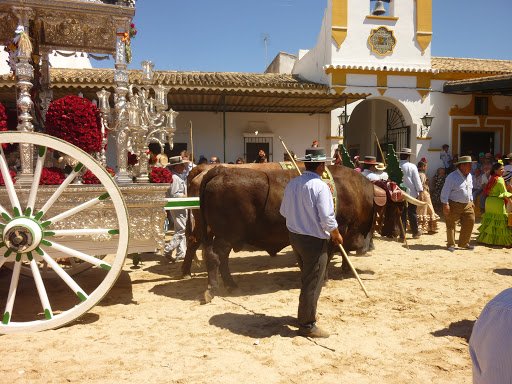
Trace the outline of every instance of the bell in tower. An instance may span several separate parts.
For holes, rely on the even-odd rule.
[[[376,16],[380,16],[386,14],[386,9],[384,8],[383,1],[379,0],[376,3],[374,10],[372,11],[372,15]],[[385,1],[388,2],[389,4],[389,1]]]

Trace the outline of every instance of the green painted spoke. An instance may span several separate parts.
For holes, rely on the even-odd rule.
[[[84,261],[92,264],[96,266],[102,266],[103,263],[105,265],[109,267],[111,266],[104,262],[102,260],[86,254],[82,252],[70,248],[55,242],[51,242],[52,249],[65,253],[70,256],[78,258]],[[105,267],[101,267],[105,269]]]
[[[119,234],[119,229],[106,229],[99,228],[95,229],[79,229],[59,230],[55,230],[47,232],[44,232],[44,236],[72,236],[101,235],[105,235],[109,234],[111,235],[115,235]]]
[[[35,168],[34,173],[32,184],[30,191],[30,193],[27,204],[27,210],[29,213],[25,215],[29,216],[34,209],[35,201],[36,201],[39,184],[44,164],[47,151],[45,146],[40,146],[38,152],[38,157]]]
[[[21,213],[21,209],[17,194],[16,193],[13,182],[11,178],[7,163],[2,146],[0,144],[0,172],[2,173],[5,185],[11,205],[14,210],[16,208]]]
[[[16,296],[19,279],[21,268],[21,263],[18,262],[14,264],[13,272],[11,277],[11,281],[7,298],[7,300],[4,312],[4,325],[5,323],[5,314],[9,314],[9,318],[7,320],[7,324],[10,320],[10,315],[12,312]]]
[[[77,173],[73,170],[66,178],[63,182],[44,205],[36,216],[37,220],[40,220],[43,214],[47,212],[51,207],[54,203],[60,196],[67,187],[74,179],[75,178]],[[42,212],[41,216],[38,215]]]
[[[36,261],[32,258],[30,265],[35,284],[38,292],[42,308],[45,314],[45,318],[48,320],[52,318],[53,316],[52,310],[50,304],[46,291],[45,286],[40,273],[39,268]]]

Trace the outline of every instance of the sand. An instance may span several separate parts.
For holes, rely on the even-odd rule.
[[[472,328],[484,305],[494,296],[512,285],[511,250],[479,246],[473,251],[461,250],[451,253],[445,250],[445,226],[441,223],[441,232],[414,240],[408,236],[410,251],[403,244],[376,236],[375,250],[365,256],[350,256],[371,296],[368,300],[351,273],[341,273],[341,256],[337,255],[329,267],[331,283],[323,289],[319,303],[319,324],[332,333],[329,339],[312,340],[297,336],[296,314],[299,291],[299,273],[291,248],[286,248],[273,258],[260,251],[232,254],[230,266],[235,280],[240,285],[240,293],[234,296],[222,291],[211,304],[201,305],[198,300],[207,286],[206,275],[201,266],[193,266],[193,280],[180,280],[180,262],[171,265],[161,255],[143,254],[143,264],[135,268],[129,258],[119,279],[105,299],[79,320],[60,329],[31,334],[1,335],[0,342],[3,353],[0,374],[3,383],[291,383],[472,383],[472,377],[468,343]],[[91,269],[82,274],[84,279],[99,279],[102,272]]]

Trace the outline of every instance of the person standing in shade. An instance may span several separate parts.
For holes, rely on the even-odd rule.
[[[473,161],[470,156],[461,156],[456,164],[456,170],[446,177],[445,183],[441,192],[441,202],[443,205],[443,211],[445,216],[447,231],[447,246],[449,251],[453,252],[455,249],[455,230],[456,224],[460,219],[461,227],[459,238],[459,248],[472,250],[475,247],[469,244],[475,220],[474,207],[472,189],[472,177],[470,173]]]
[[[448,174],[450,173],[453,162],[453,158],[452,154],[449,153],[449,145],[445,143],[442,147],[442,151],[440,153],[440,159],[442,160],[444,168],[445,168],[445,173]]]
[[[331,192],[327,184],[322,181],[321,176],[325,169],[325,162],[334,160],[326,157],[325,149],[320,147],[312,148],[306,149],[306,156],[297,160],[304,162],[306,170],[302,175],[291,180],[285,189],[283,200],[280,209],[281,215],[285,217],[291,245],[296,255],[301,272],[301,290],[298,311],[299,335],[306,337],[321,338],[329,337],[329,333],[316,326],[316,310],[323,283],[327,262],[327,247],[330,236],[335,244],[342,244],[343,240],[338,230],[338,224],[336,220]]]
[[[362,175],[364,176],[371,181],[375,181],[380,180],[380,176],[375,173],[376,171],[377,162],[376,161],[376,157],[370,156],[365,156],[363,163],[363,168]]]
[[[415,164],[410,163],[410,159],[411,155],[416,155],[408,148],[402,148],[400,152],[396,152],[400,155],[400,166],[403,172],[403,183],[407,188],[407,192],[411,197],[416,198],[423,199],[423,188],[418,170]],[[417,206],[413,204],[407,204],[401,215],[404,228],[407,232],[407,218],[409,218],[409,224],[414,239],[418,238],[424,233],[418,229]],[[399,235],[402,239],[403,234]]]
[[[173,262],[184,259],[186,251],[186,240],[185,231],[187,216],[187,209],[182,209],[178,210],[172,210],[168,211],[168,219],[173,220],[175,233],[169,243],[164,246],[164,254],[167,259]],[[180,156],[176,156],[169,159],[169,167],[172,173],[172,182],[170,187],[166,194],[166,198],[179,198],[187,196],[187,185],[181,176],[185,171],[187,161]],[[173,257],[174,250],[176,250],[176,256]]]

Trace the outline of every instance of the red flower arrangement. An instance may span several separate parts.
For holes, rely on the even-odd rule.
[[[137,30],[135,28],[135,24],[133,23],[131,23],[130,28],[130,33],[129,31],[130,38],[134,38],[136,36],[137,32]]]
[[[70,143],[75,145],[82,149],[89,154],[100,151],[102,144],[101,121],[100,113],[96,106],[87,99],[73,95],[70,95],[52,102],[49,107],[46,116],[46,133],[65,140]]]
[[[2,131],[6,131],[8,130],[7,121],[7,117],[5,109],[5,108],[0,102],[0,132]],[[5,143],[1,145],[5,151],[9,146],[9,144]]]
[[[128,166],[133,166],[137,164],[138,162],[137,156],[134,154],[130,152],[128,152]]]
[[[43,168],[42,171],[40,180],[39,185],[60,185],[65,179],[65,175],[62,169],[61,169],[57,167],[50,167],[48,168]]]
[[[149,158],[148,159],[149,164],[155,164],[159,161],[158,160],[156,156],[153,152],[149,151],[148,150],[147,154]]]
[[[14,171],[9,171],[11,178],[14,184],[16,182],[15,178],[16,174]],[[1,186],[5,186],[5,182],[3,176],[3,175],[0,171],[0,184]]]
[[[151,166],[151,171],[149,175],[149,179],[151,183],[172,183],[172,173],[166,168],[159,167],[155,167]]]
[[[100,182],[98,178],[89,170],[87,170],[84,174],[82,180],[83,178],[83,184],[99,184]],[[115,175],[115,173],[113,169],[109,167],[106,167],[106,169],[110,174],[113,178]]]

